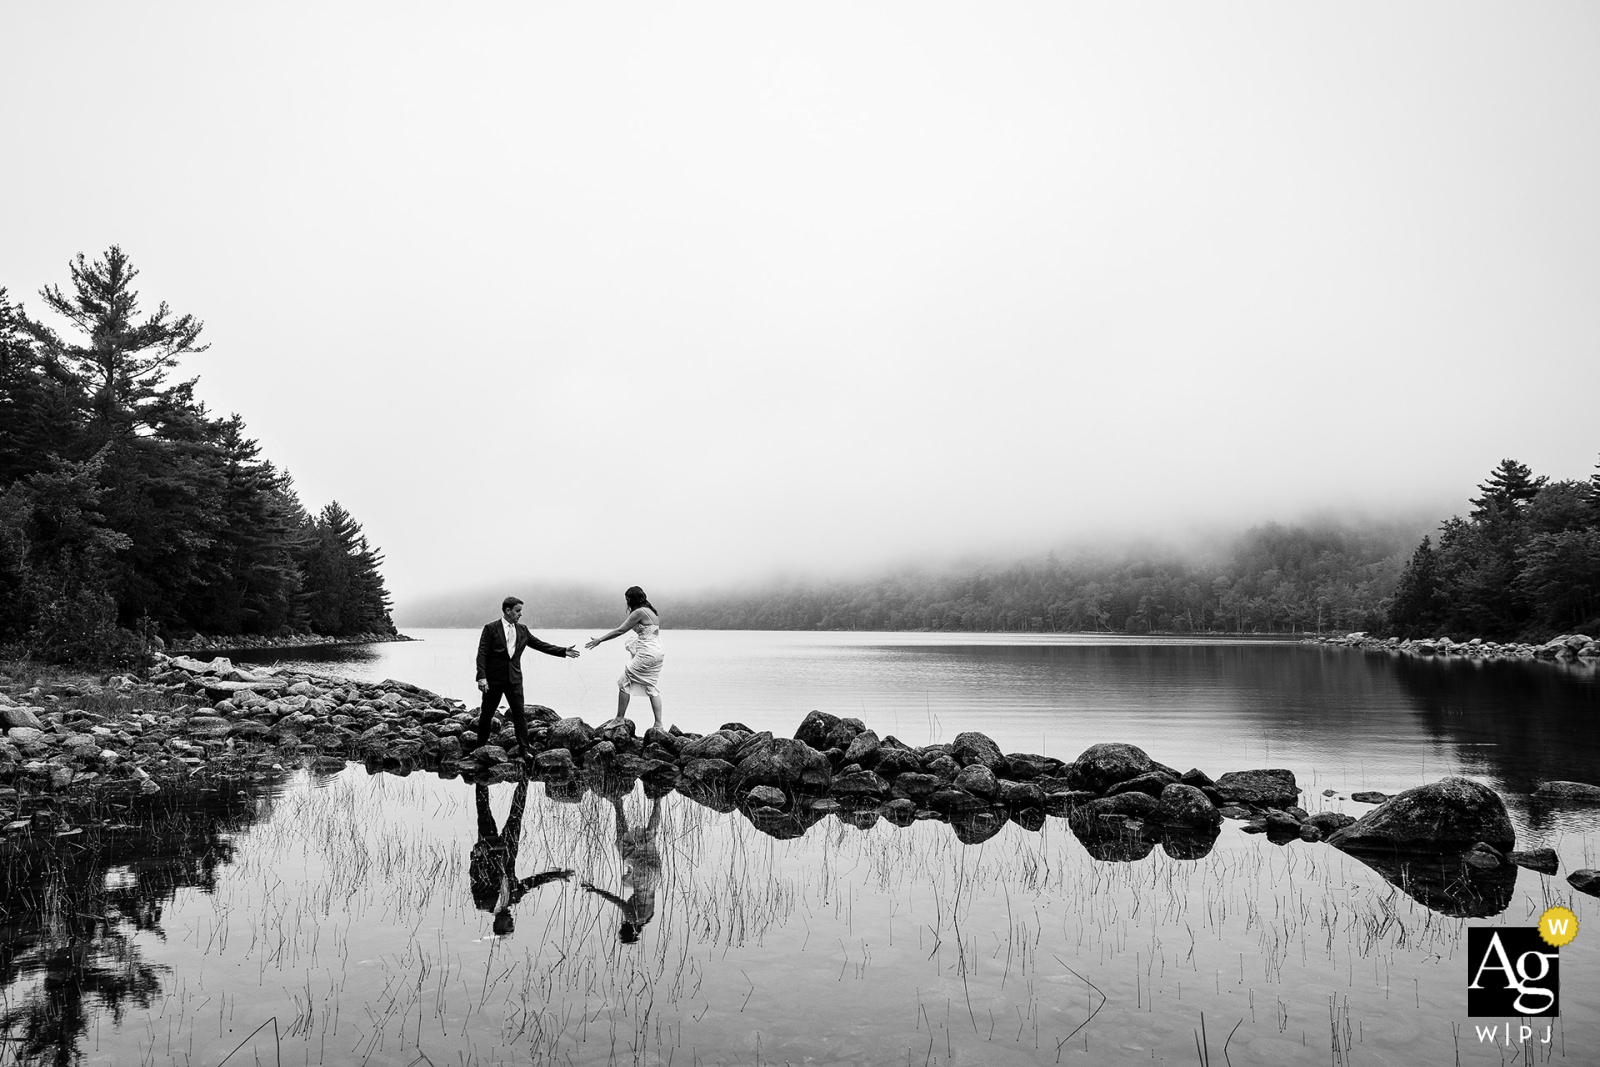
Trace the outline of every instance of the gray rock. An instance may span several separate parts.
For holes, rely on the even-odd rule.
[[[1039,787],[1031,782],[1015,782],[1001,779],[993,799],[1014,811],[1030,808],[1043,808],[1046,796]]]
[[[875,771],[887,779],[892,780],[903,773],[920,773],[922,769],[922,762],[915,752],[902,748],[891,747],[884,743],[878,749],[876,762],[871,766]]]
[[[726,760],[735,754],[742,739],[721,730],[682,745],[680,753],[684,759],[703,759]]]
[[[944,785],[944,780],[935,775],[916,772],[905,772],[895,777],[892,782],[892,790],[898,794],[916,801],[922,800]]]
[[[1004,773],[1000,776],[1018,782],[1031,781],[1043,777],[1059,766],[1059,761],[1040,755],[1029,753],[1007,753],[1003,759]]]
[[[1327,838],[1330,844],[1348,851],[1386,849],[1437,854],[1470,847],[1481,841],[1507,851],[1515,844],[1515,833],[1502,799],[1486,786],[1462,777],[1449,777],[1405,791],[1381,804],[1349,826],[1336,831]]]
[[[12,726],[7,733],[8,739],[17,744],[29,744],[41,742],[47,736],[42,728],[26,726]]]
[[[1075,827],[1081,821],[1091,822],[1111,816],[1129,817],[1143,819],[1154,817],[1161,807],[1157,799],[1141,792],[1130,792],[1111,797],[1100,797],[1078,806],[1073,813],[1072,820]]]
[[[26,728],[43,731],[44,725],[31,709],[17,706],[0,707],[0,728],[7,730],[18,728]]]
[[[1509,853],[1506,858],[1516,865],[1541,873],[1553,875],[1558,872],[1559,860],[1556,852],[1548,847],[1539,849]]]
[[[571,751],[563,747],[556,747],[539,753],[535,756],[534,765],[539,774],[546,777],[566,778],[575,775],[577,770]]]
[[[725,760],[714,758],[698,758],[687,760],[680,769],[680,783],[695,789],[722,789],[727,787],[735,772],[735,766]]]
[[[1165,826],[1189,829],[1214,828],[1220,825],[1223,816],[1198,787],[1182,783],[1170,783],[1162,790],[1153,817]]]
[[[1129,791],[1143,792],[1159,799],[1168,785],[1173,784],[1175,780],[1173,776],[1162,770],[1153,770],[1148,772],[1115,784],[1106,790],[1106,795],[1110,796]]]
[[[1576,890],[1591,895],[1600,896],[1600,870],[1590,869],[1580,869],[1568,874],[1568,883]]]
[[[988,766],[981,763],[972,763],[962,768],[953,781],[953,786],[979,797],[989,798],[994,796],[998,788],[998,781]]]
[[[1548,781],[1539,783],[1535,794],[1541,798],[1593,802],[1600,802],[1600,786],[1585,783],[1568,781]]]
[[[1285,807],[1295,804],[1300,791],[1292,771],[1280,768],[1247,770],[1224,773],[1217,781],[1215,787],[1219,795],[1225,803],[1236,803],[1258,808]]]
[[[781,808],[787,803],[787,799],[783,791],[770,785],[759,785],[750,791],[747,798],[752,805],[763,805],[776,808]]]
[[[845,749],[844,760],[846,764],[860,764],[864,766],[873,766],[881,746],[880,740],[874,731],[867,729],[858,734]]]
[[[545,742],[548,747],[566,749],[570,753],[582,752],[593,742],[594,730],[580,718],[570,717],[562,719],[551,725]]]
[[[791,793],[817,794],[828,791],[831,777],[831,768],[826,756],[799,739],[787,738],[773,738],[743,757],[737,765],[735,777],[738,789],[747,790],[760,785],[770,785]]]
[[[203,739],[218,739],[227,737],[234,727],[230,720],[218,716],[202,715],[193,715],[187,723],[187,733],[191,736]]]
[[[868,799],[876,801],[885,797],[889,791],[889,786],[880,776],[871,771],[863,770],[848,774],[842,774],[832,779],[831,792],[834,797],[849,800]]]
[[[1372,791],[1359,791],[1351,793],[1351,800],[1362,803],[1375,804],[1380,804],[1389,799],[1388,795],[1379,791]]]
[[[983,733],[970,731],[958,734],[951,745],[951,756],[963,766],[980,765],[991,769],[1003,760],[1003,755],[995,742]]]
[[[1315,826],[1324,836],[1344,827],[1351,825],[1356,821],[1354,817],[1347,814],[1327,811],[1322,811],[1309,816],[1307,824]]]
[[[1113,742],[1093,745],[1082,753],[1075,762],[1066,768],[1065,774],[1073,789],[1103,794],[1113,785],[1149,772],[1154,769],[1153,762],[1143,750],[1131,744]]]
[[[817,751],[824,751],[835,746],[832,739],[839,730],[842,721],[836,716],[813,709],[805,718],[796,730],[795,739],[803,742]],[[837,747],[845,748],[855,735],[851,734]]]

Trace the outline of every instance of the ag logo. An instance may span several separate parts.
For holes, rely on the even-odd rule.
[[[1469,1017],[1552,1016],[1559,1014],[1559,948],[1553,948],[1541,934],[1540,927],[1469,927],[1468,932],[1468,1013]]]

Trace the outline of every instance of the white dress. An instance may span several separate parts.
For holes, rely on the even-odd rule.
[[[658,686],[664,655],[658,623],[641,622],[634,629],[635,637],[625,646],[631,655],[618,682],[619,688],[625,690],[634,685],[640,685],[648,695],[660,695]]]

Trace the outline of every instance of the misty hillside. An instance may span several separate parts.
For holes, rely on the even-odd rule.
[[[668,627],[705,629],[869,630],[1085,632],[1276,633],[1378,629],[1401,572],[1428,524],[1413,522],[1265,524],[1201,551],[1152,548],[1051,554],[1001,563],[972,563],[935,570],[906,568],[863,580],[783,581],[746,589],[715,591],[651,587],[648,591]],[[527,600],[529,625],[554,628],[612,626],[624,615],[621,590],[571,584],[511,582],[493,589],[475,589],[409,602],[395,611],[401,625],[416,627],[477,626],[496,617],[500,600],[509,591]]]

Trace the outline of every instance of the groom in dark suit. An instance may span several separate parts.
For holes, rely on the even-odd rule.
[[[506,697],[519,745],[519,758],[527,758],[530,754],[524,708],[523,678],[520,663],[522,652],[530,647],[549,655],[576,658],[580,654],[575,647],[558,647],[535,637],[520,620],[524,604],[518,597],[506,597],[502,604],[502,619],[484,626],[476,655],[476,679],[478,687],[483,694],[478,729],[478,747],[489,744],[494,713],[502,696]]]

